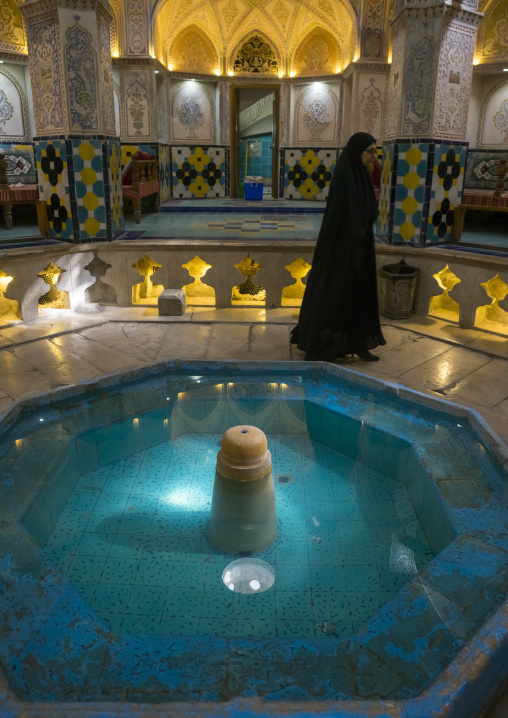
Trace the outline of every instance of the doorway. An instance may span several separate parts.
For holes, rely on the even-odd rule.
[[[231,88],[232,133],[231,140],[231,197],[244,197],[244,177],[263,177],[263,198],[278,198],[279,154],[279,139],[278,126],[280,94],[280,87],[276,85],[261,86],[253,84],[247,85],[236,85]]]

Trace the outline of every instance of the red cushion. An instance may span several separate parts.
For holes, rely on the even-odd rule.
[[[154,156],[149,153],[138,150],[131,156],[131,158],[125,167],[122,173],[122,185],[132,185],[132,169],[131,162],[132,158],[143,160],[148,159],[152,159]]]

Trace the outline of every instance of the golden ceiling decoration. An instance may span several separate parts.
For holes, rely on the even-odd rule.
[[[276,54],[267,42],[260,37],[256,35],[250,38],[239,50],[234,60],[234,71],[238,73],[243,73],[278,74],[278,63]]]

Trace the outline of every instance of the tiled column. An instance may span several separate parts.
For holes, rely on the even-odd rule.
[[[460,202],[467,147],[465,137],[476,33],[481,14],[476,11],[477,0],[471,0],[457,7],[441,2],[422,0],[417,7],[403,0],[395,0],[391,68],[387,95],[386,140],[384,144],[380,212],[377,231],[381,237],[394,244],[409,244],[421,247],[450,241],[455,205]]]
[[[36,129],[35,144],[40,198],[46,200],[51,237],[77,243],[98,239],[113,239],[123,228],[119,140],[115,136],[115,123],[110,48],[110,31],[111,15],[101,0],[80,0],[79,8],[69,7],[67,0],[34,0],[21,6],[26,24]]]

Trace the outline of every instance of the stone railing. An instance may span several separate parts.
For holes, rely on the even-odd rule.
[[[37,320],[40,306],[56,306],[61,308],[82,309],[89,303],[107,304],[124,307],[157,305],[157,298],[164,289],[186,289],[188,305],[205,305],[218,307],[253,306],[266,309],[300,306],[306,274],[313,257],[314,241],[255,243],[238,245],[234,242],[204,242],[193,240],[184,243],[173,240],[162,242],[120,242],[61,247],[52,245],[38,249],[2,251],[0,255],[0,327],[16,319],[32,322]],[[465,328],[474,328],[508,337],[508,307],[505,298],[508,293],[508,258],[452,250],[404,248],[376,245],[378,266],[397,263],[401,259],[420,270],[414,308],[417,316],[431,315]]]

